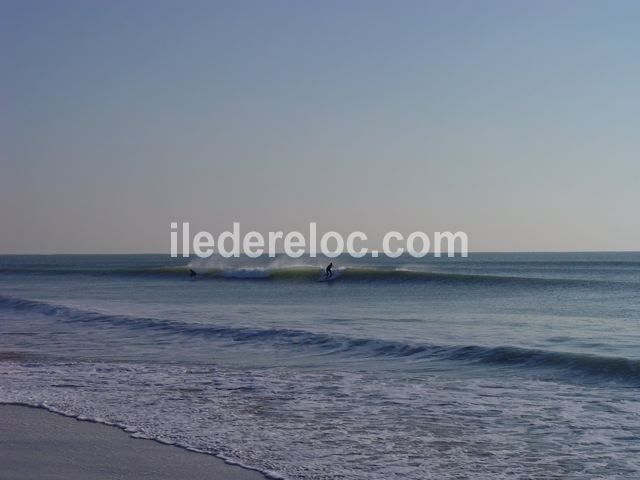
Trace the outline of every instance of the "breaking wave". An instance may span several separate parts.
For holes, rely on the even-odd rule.
[[[221,326],[197,323],[189,323],[157,318],[114,315],[14,297],[0,296],[0,308],[5,310],[26,311],[56,317],[65,322],[94,324],[100,323],[143,331],[164,332],[171,335],[192,336],[216,338],[246,344],[267,344],[280,348],[303,349],[319,353],[361,358],[410,358],[414,360],[442,360],[526,368],[550,368],[568,371],[572,374],[629,382],[640,385],[640,360],[627,358],[561,351],[505,346],[459,345],[439,345],[424,343],[416,343],[368,338],[358,338],[283,328],[259,328],[235,326]]]

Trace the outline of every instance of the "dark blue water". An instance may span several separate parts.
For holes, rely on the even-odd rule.
[[[0,401],[27,403],[126,427],[136,436],[155,438],[210,453],[287,478],[539,478],[636,478],[640,446],[640,253],[575,253],[567,254],[471,254],[469,258],[337,259],[337,280],[320,283],[322,259],[201,260],[190,262],[161,255],[84,256],[0,256]],[[195,280],[188,278],[188,267],[199,272]]]

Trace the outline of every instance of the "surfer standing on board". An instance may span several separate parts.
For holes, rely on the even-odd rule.
[[[332,270],[333,266],[333,265],[332,261],[326,268],[325,273],[325,277],[326,279],[331,278],[333,274]]]

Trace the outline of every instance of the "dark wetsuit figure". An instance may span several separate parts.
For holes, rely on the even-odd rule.
[[[325,278],[331,278],[333,274],[332,270],[333,266],[333,263],[331,263],[326,267],[325,274]]]

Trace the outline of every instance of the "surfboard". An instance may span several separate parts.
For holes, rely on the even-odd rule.
[[[325,271],[323,270],[320,277],[317,281],[320,282],[332,282],[339,278],[341,276],[342,270],[336,268],[336,269],[333,270],[333,274],[332,276],[327,278],[326,275]]]
[[[316,281],[321,282],[331,282],[337,279],[337,277],[335,274],[332,276],[327,278],[325,274],[321,274],[323,275]]]

